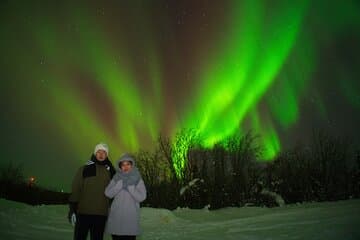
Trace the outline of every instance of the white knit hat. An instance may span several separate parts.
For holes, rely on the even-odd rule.
[[[104,150],[108,156],[109,150],[108,145],[104,143],[100,143],[96,145],[94,150],[94,154],[98,153],[97,152],[97,151],[102,150]]]

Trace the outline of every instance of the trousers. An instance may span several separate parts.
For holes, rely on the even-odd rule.
[[[107,216],[95,215],[90,215],[78,214],[76,218],[76,221],[74,235],[74,240],[86,240],[87,238],[88,233],[90,232],[90,239],[93,240],[103,240],[103,238]]]

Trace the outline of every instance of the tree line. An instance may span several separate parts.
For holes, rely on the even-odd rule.
[[[182,129],[176,136],[174,141],[160,135],[153,151],[140,151],[134,154],[139,168],[147,188],[148,196],[143,206],[173,209],[180,207],[216,209],[229,206],[240,207],[245,205],[264,206],[272,207],[292,203],[315,201],[331,201],[360,197],[360,151],[355,151],[351,141],[339,137],[335,137],[320,131],[313,134],[312,140],[306,145],[299,145],[289,150],[280,152],[273,161],[262,161],[262,153],[265,149],[260,143],[260,137],[250,131],[243,135],[235,135],[209,148],[202,147],[196,139],[195,131]],[[61,193],[36,186],[31,186],[25,181],[21,165],[4,165],[0,170],[0,197],[33,204],[67,204],[68,193]],[[184,160],[183,167],[180,172],[174,163],[180,160],[173,157],[181,155]],[[186,151],[175,153],[179,149],[173,144],[187,143]]]
[[[339,137],[335,137],[320,131],[313,134],[312,141],[307,145],[299,145],[287,151],[282,151],[273,161],[262,161],[262,154],[264,147],[259,144],[259,137],[250,131],[242,136],[235,135],[220,144],[216,144],[211,148],[203,148],[196,142],[193,130],[182,130],[182,133],[177,135],[175,141],[185,141],[190,145],[185,154],[185,164],[179,178],[174,165],[174,146],[170,139],[160,136],[155,150],[151,152],[147,151],[139,151],[136,155],[138,165],[148,189],[148,198],[143,205],[173,209],[177,207],[202,208],[207,207],[214,209],[231,206],[239,207],[244,205],[271,206],[308,201],[329,201],[353,198],[360,198],[360,151],[354,151],[351,141]]]

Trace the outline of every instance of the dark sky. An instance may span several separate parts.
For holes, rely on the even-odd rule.
[[[11,162],[23,165],[26,176],[35,175],[40,185],[68,190],[71,179],[77,168],[87,161],[96,143],[103,141],[110,145],[110,156],[113,161],[122,153],[152,148],[159,132],[172,137],[180,128],[196,128],[203,145],[208,147],[238,131],[253,130],[260,135],[266,149],[264,158],[271,159],[282,150],[301,142],[308,143],[314,130],[322,129],[334,135],[349,137],[359,147],[360,97],[360,5],[355,1],[271,1],[260,0],[226,1],[133,1],[90,1],[86,3],[31,1],[0,1],[1,87],[2,165]]]

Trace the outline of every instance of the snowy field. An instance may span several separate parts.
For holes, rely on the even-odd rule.
[[[262,208],[256,207],[234,208],[228,208],[214,211],[181,209],[172,211],[162,209],[142,208],[142,222],[143,234],[139,239],[156,239],[161,240],[188,239],[235,239],[239,240],[268,239],[280,240],[285,239],[322,239],[351,240],[360,239],[360,199],[335,202],[317,203],[310,203],[299,205],[290,205],[279,208]],[[72,239],[73,227],[66,221],[67,207],[62,205],[58,206],[40,206],[34,207],[23,204],[0,199],[0,239],[5,240],[21,239],[38,240],[60,240]],[[111,239],[107,235],[104,239]]]

